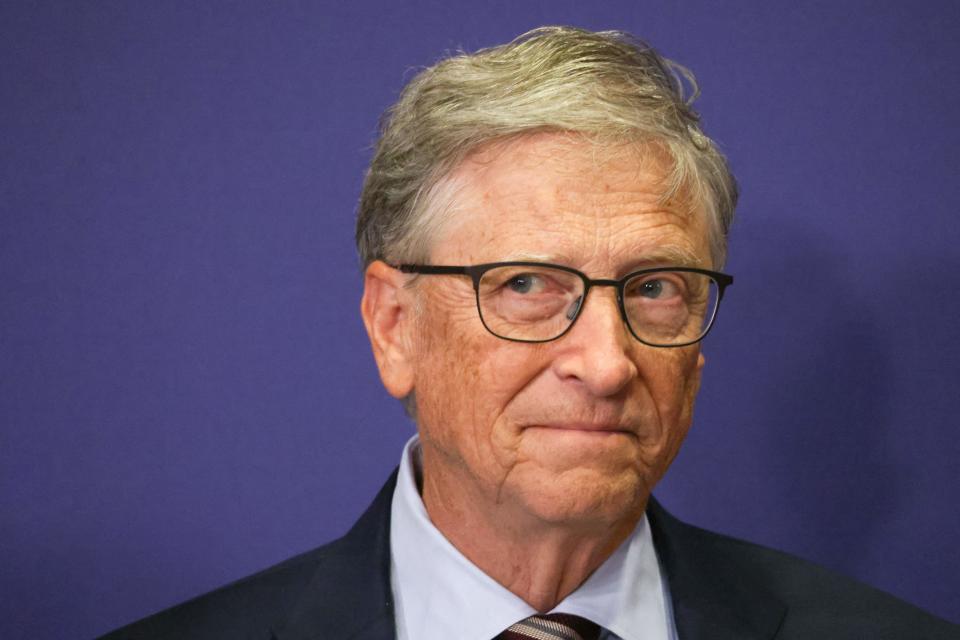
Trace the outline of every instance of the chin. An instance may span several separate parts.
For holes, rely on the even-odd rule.
[[[586,468],[578,468],[559,473],[545,474],[528,482],[518,491],[520,500],[531,514],[546,522],[562,525],[599,526],[608,527],[626,520],[638,520],[644,509],[649,495],[645,481],[633,470],[625,470],[619,473]]]

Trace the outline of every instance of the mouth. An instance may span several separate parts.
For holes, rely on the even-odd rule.
[[[635,436],[633,432],[623,427],[616,425],[585,423],[552,423],[550,424],[538,424],[527,427],[527,429],[543,430],[560,434],[580,435],[591,437],[609,437],[618,435]]]

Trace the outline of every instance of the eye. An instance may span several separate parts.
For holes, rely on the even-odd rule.
[[[649,280],[642,283],[638,292],[642,296],[650,298],[657,298],[662,295],[664,288],[664,284],[662,280]]]
[[[518,274],[510,278],[504,285],[514,292],[524,294],[538,291],[543,288],[543,282],[542,278],[534,274],[526,273]]]
[[[651,301],[658,301],[663,302],[674,301],[685,294],[687,288],[681,276],[671,273],[653,274],[645,279],[639,279],[628,285],[626,293],[630,296]]]

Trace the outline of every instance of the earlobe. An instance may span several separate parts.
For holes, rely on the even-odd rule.
[[[412,365],[411,348],[408,336],[411,320],[410,297],[403,287],[406,276],[382,261],[374,261],[365,270],[364,291],[361,303],[361,313],[384,386],[391,395],[397,398],[406,397],[413,389],[414,374]]]

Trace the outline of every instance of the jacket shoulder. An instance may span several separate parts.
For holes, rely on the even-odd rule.
[[[155,614],[103,636],[100,640],[154,640],[204,638],[266,639],[272,637],[274,629],[281,625],[291,606],[298,601],[298,596],[317,573],[323,571],[324,562],[331,556],[336,556],[343,543],[343,538],[289,559],[281,563]]]
[[[781,603],[785,609],[776,638],[785,640],[796,638],[928,638],[932,640],[960,640],[960,628],[892,595],[816,564],[787,553],[683,523],[655,504],[651,511],[658,551],[671,560],[663,559],[672,591],[676,580],[681,593],[691,590],[683,573],[690,572],[700,581],[711,580],[714,592],[723,591],[747,603],[760,594]],[[699,588],[691,598],[702,597],[705,591]]]
[[[99,640],[259,640],[309,637],[311,629],[330,624],[337,628],[363,629],[372,619],[390,618],[392,605],[389,593],[389,515],[395,476],[395,472],[366,511],[345,536],[247,577],[155,614],[103,636]],[[380,618],[370,615],[369,611],[377,611]]]

